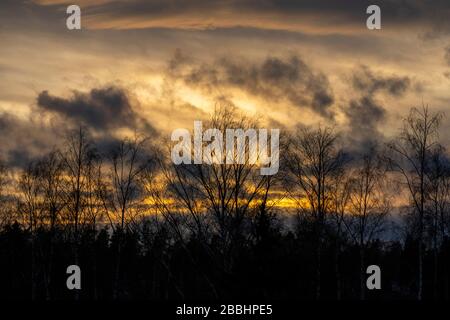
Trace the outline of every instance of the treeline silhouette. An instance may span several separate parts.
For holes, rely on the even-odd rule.
[[[425,108],[411,110],[399,135],[389,143],[366,142],[364,149],[357,152],[342,143],[341,135],[330,127],[299,127],[291,132],[284,132],[280,142],[280,171],[274,176],[262,176],[256,163],[174,165],[170,159],[170,144],[137,135],[112,143],[108,149],[101,150],[85,126],[69,132],[62,146],[19,170],[0,165],[0,278],[2,298],[44,300],[73,299],[85,300],[98,299],[209,300],[251,299],[259,301],[303,299],[448,299],[450,286],[450,163],[445,149],[439,142],[438,132],[442,116]],[[240,128],[257,128],[259,123],[240,114],[233,108],[218,108],[204,128]],[[381,269],[382,290],[366,290],[366,267],[377,264]],[[68,290],[66,268],[74,264],[81,267],[82,290]]]

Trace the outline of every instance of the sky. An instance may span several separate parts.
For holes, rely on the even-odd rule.
[[[168,137],[175,128],[192,128],[194,120],[207,119],[217,105],[234,105],[246,114],[258,117],[267,127],[289,129],[299,125],[333,125],[340,131],[346,144],[355,148],[363,148],[370,139],[385,141],[395,136],[410,108],[425,104],[435,111],[448,111],[450,102],[450,0],[363,1],[359,0],[276,1],[272,0],[178,0],[114,0],[71,1],[59,0],[1,0],[0,5],[0,158],[13,166],[22,167],[31,159],[49,151],[61,142],[64,130],[81,123],[91,128],[92,134],[105,144],[116,138],[137,131],[156,137]],[[66,26],[66,7],[75,3],[81,7],[81,30],[68,30]],[[366,7],[376,3],[381,9],[381,30],[369,30],[366,26]],[[449,119],[447,115],[441,129],[441,141],[450,146]]]

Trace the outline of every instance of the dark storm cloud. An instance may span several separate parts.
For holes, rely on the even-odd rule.
[[[220,58],[211,64],[205,63],[199,64],[191,61],[178,51],[169,64],[169,71],[173,77],[182,78],[186,84],[213,92],[225,87],[229,87],[240,90],[273,102],[284,100],[289,102],[293,105],[302,108],[309,108],[321,115],[327,117],[333,116],[330,108],[334,100],[328,79],[323,73],[314,71],[299,57],[294,55],[288,58],[271,57],[259,62],[252,62],[241,59]]]
[[[75,91],[72,97],[68,98],[63,98],[50,95],[47,91],[41,92],[37,98],[37,105],[40,110],[60,115],[76,123],[81,123],[87,125],[90,129],[98,131],[106,131],[119,128],[144,129],[146,131],[153,131],[152,126],[145,120],[140,117],[133,109],[126,93],[123,89],[113,86],[104,88],[93,88],[89,93],[84,93]]]
[[[350,124],[350,128],[347,137],[353,149],[358,150],[367,150],[373,143],[381,141],[385,138],[379,131],[379,126],[385,119],[386,112],[376,95],[381,94],[394,97],[401,97],[411,86],[411,80],[407,77],[401,77],[393,75],[389,76],[374,73],[371,69],[366,66],[361,66],[353,73],[352,80],[352,85],[359,97],[355,99],[351,99],[344,111]]]

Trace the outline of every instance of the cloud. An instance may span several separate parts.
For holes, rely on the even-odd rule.
[[[368,67],[363,65],[354,71],[352,78],[352,86],[358,98],[351,99],[344,111],[349,122],[350,127],[347,135],[348,145],[355,150],[366,150],[374,143],[384,140],[383,134],[379,131],[379,127],[385,119],[386,111],[376,95],[385,95],[393,97],[401,97],[411,86],[411,80],[407,77],[402,77],[394,75],[387,76],[375,73]]]
[[[105,131],[122,128],[143,129],[151,130],[151,125],[143,119],[133,110],[126,92],[120,88],[111,86],[104,88],[95,88],[86,93],[75,91],[72,97],[68,98],[63,98],[50,95],[48,91],[44,91],[39,94],[37,98],[37,105],[40,110],[60,115],[77,123],[85,124],[93,130],[101,131]]]
[[[8,113],[0,114],[0,160],[6,161],[11,167],[25,167],[29,161],[36,158],[46,152],[50,151],[55,144],[59,143],[63,130],[63,124],[50,126],[46,125],[37,119],[22,119]]]
[[[345,113],[350,123],[350,130],[347,138],[351,141],[348,145],[356,149],[365,149],[369,142],[382,140],[382,136],[378,130],[378,126],[385,118],[386,111],[372,96],[364,96],[358,100],[351,100],[345,111]]]
[[[447,63],[448,66],[450,66],[450,45],[446,47],[445,50],[444,58],[446,63]]]
[[[10,113],[0,113],[0,160],[5,161],[12,167],[24,167],[31,161],[56,148],[61,147],[68,131],[83,125],[93,138],[98,150],[102,153],[107,153],[117,142],[120,137],[116,134],[118,129],[124,128],[157,138],[158,134],[151,124],[136,113],[126,92],[120,88],[111,86],[103,88],[95,88],[86,93],[75,91],[70,98],[64,98],[51,95],[46,91],[42,91],[36,98],[37,104],[31,111],[30,116],[25,118],[16,116]]]
[[[260,61],[249,62],[244,59],[230,58],[219,58],[213,63],[197,63],[186,57],[178,51],[169,63],[169,72],[171,76],[177,79],[181,78],[189,86],[211,92],[220,91],[224,88],[231,88],[235,90],[240,90],[248,94],[273,102],[285,101],[299,108],[308,108],[325,117],[332,117],[333,113],[330,108],[335,100],[328,79],[323,73],[315,71],[310,67],[297,55],[292,55],[287,58],[269,57]]]
[[[287,0],[282,1],[272,0],[231,0],[227,1],[217,0],[179,0],[175,1],[157,0],[136,0],[132,1],[116,0],[103,0],[87,1],[83,0],[79,3],[83,10],[84,23],[90,28],[101,29],[131,29],[156,28],[201,29],[243,27],[297,31],[307,29],[311,31],[333,33],[337,31],[346,32],[357,30],[364,33],[365,27],[366,8],[374,2],[369,0],[351,1],[319,0],[309,1]],[[382,18],[383,24],[392,27],[418,28],[420,30],[428,29],[430,34],[448,32],[449,23],[447,18],[450,11],[450,3],[445,0],[424,1],[420,0],[384,0],[378,4],[382,10]],[[34,0],[34,3],[47,6],[52,5],[68,6],[69,1],[63,0]]]
[[[353,87],[360,92],[364,92],[369,95],[372,95],[380,91],[383,91],[391,95],[396,96],[400,96],[407,90],[411,83],[410,79],[407,77],[399,77],[394,75],[386,77],[387,76],[377,75],[372,72],[368,66],[362,65],[353,75]]]

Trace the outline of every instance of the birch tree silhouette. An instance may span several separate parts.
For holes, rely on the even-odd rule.
[[[416,217],[418,247],[417,299],[422,301],[423,293],[423,267],[424,245],[424,221],[426,205],[428,194],[429,179],[427,175],[433,151],[438,146],[438,131],[443,115],[442,113],[431,113],[428,106],[424,106],[420,109],[416,108],[412,108],[408,116],[404,121],[402,130],[397,139],[388,144],[388,148],[392,151],[392,155],[388,155],[388,161],[392,170],[400,173],[409,192]]]
[[[321,267],[322,245],[323,240],[325,223],[332,204],[332,176],[342,168],[344,161],[343,153],[338,149],[336,141],[338,137],[331,127],[321,128],[317,129],[305,128],[301,128],[296,131],[289,141],[287,149],[284,153],[286,158],[285,163],[289,175],[287,176],[290,183],[295,188],[289,191],[292,198],[296,201],[301,213],[312,219],[316,250],[315,256],[316,264],[315,287],[315,295],[316,299],[320,299],[321,295]]]
[[[376,147],[372,147],[363,157],[361,165],[351,173],[350,192],[348,207],[348,215],[344,217],[344,221],[351,239],[356,243],[359,249],[360,269],[360,299],[364,301],[366,288],[365,280],[366,274],[366,262],[365,260],[367,247],[383,229],[386,217],[391,210],[391,203],[386,181],[386,169],[377,153]]]

